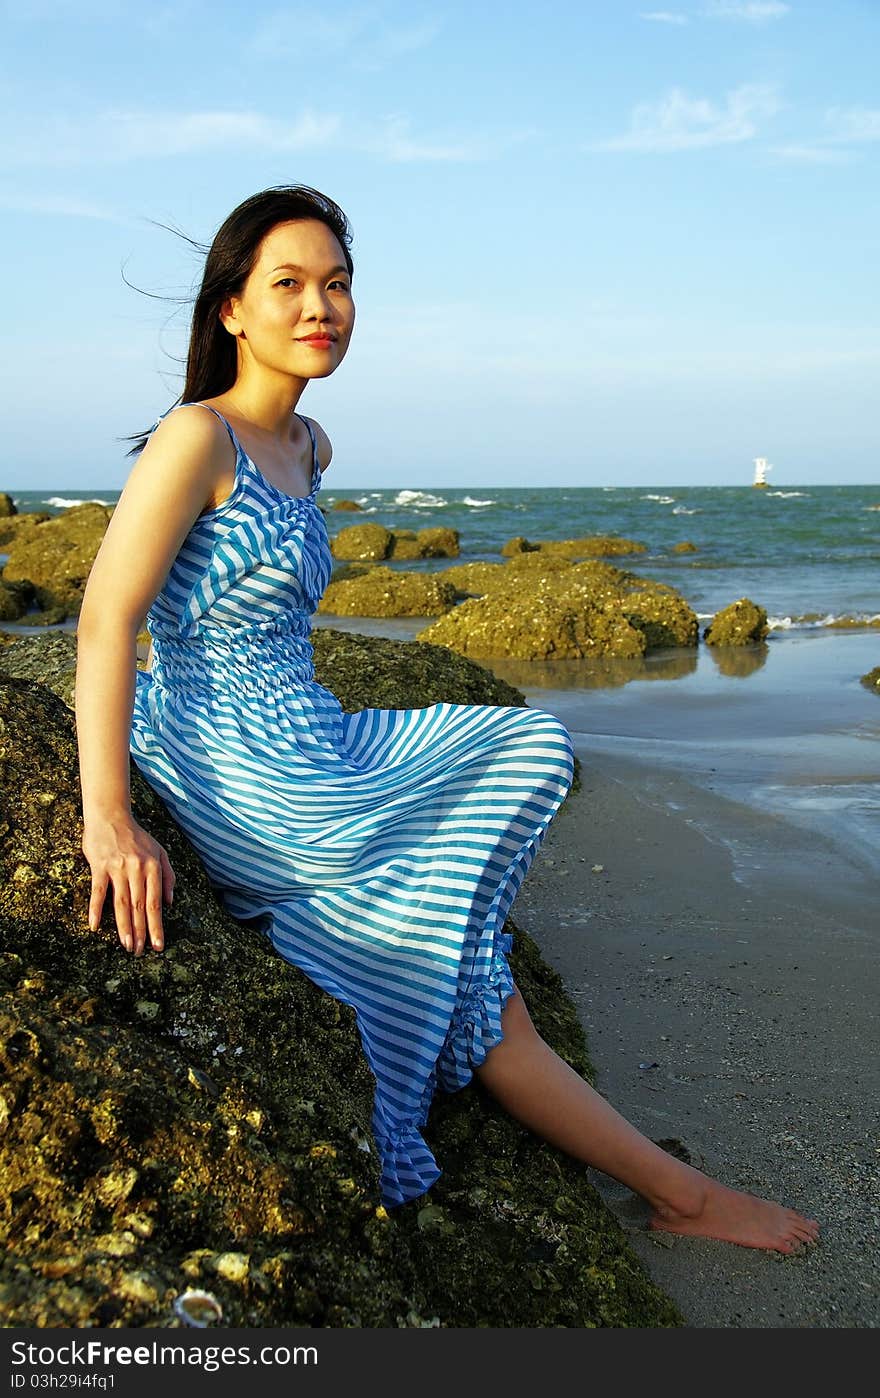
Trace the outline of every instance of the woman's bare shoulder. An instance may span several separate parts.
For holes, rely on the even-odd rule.
[[[306,418],[315,432],[317,443],[319,463],[322,473],[330,463],[333,452],[332,445],[328,435],[319,423],[311,417]]]
[[[188,532],[211,498],[231,445],[223,424],[212,414],[194,405],[184,404],[167,414],[157,425],[137,459],[122,490],[89,575],[81,612],[81,622],[91,614],[102,614],[112,609],[130,619],[142,618],[156,596]]]

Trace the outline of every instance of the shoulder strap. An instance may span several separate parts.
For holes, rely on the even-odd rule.
[[[190,403],[180,403],[174,404],[164,412],[160,414],[156,425],[172,412],[178,408],[184,406],[200,406],[205,408],[216,416],[224,425],[237,452],[239,448],[238,440],[230,424],[224,416],[216,409],[205,403],[195,401]]]
[[[313,454],[312,475],[313,485],[320,476],[320,466],[318,456],[318,448],[316,435],[309,420],[301,414],[297,413],[297,415],[307,428],[312,445]]]

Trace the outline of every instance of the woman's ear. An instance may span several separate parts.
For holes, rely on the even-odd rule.
[[[218,317],[226,330],[232,335],[236,337],[244,334],[242,328],[235,313],[237,304],[234,298],[228,297],[221,304]]]

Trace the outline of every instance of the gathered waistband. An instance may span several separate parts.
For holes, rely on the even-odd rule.
[[[154,682],[170,691],[195,691],[264,692],[314,679],[313,651],[307,619],[294,617],[292,623],[264,628],[244,628],[226,631],[201,631],[188,638],[157,634],[153,636],[153,659],[151,673]]]

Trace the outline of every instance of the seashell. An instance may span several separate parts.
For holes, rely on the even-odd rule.
[[[175,1298],[173,1305],[174,1313],[188,1326],[198,1328],[207,1328],[213,1324],[222,1321],[223,1315],[222,1306],[216,1297],[205,1291],[196,1289],[185,1291]]]

